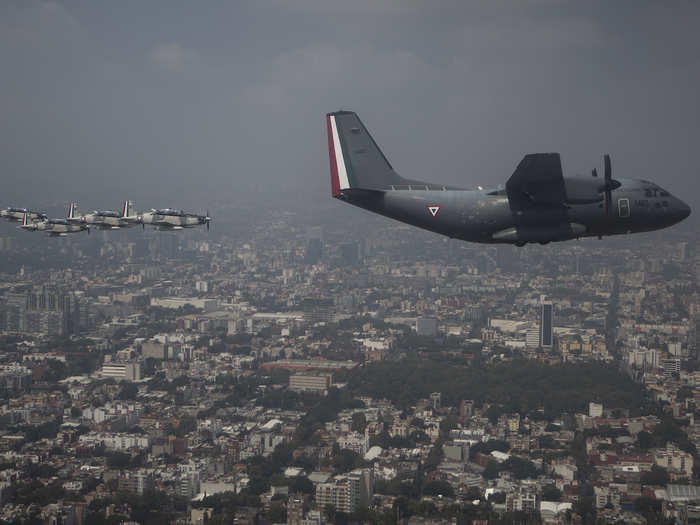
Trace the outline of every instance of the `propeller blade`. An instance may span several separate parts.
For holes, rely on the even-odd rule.
[[[610,212],[612,197],[611,190],[612,190],[611,183],[612,179],[611,170],[611,159],[609,154],[604,154],[604,169],[605,191],[605,212],[607,216]]]

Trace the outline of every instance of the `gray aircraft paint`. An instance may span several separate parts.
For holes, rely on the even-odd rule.
[[[332,193],[334,197],[365,209],[424,229],[466,241],[485,243],[506,243],[520,245],[530,242],[546,243],[585,237],[644,232],[668,227],[686,218],[691,209],[682,201],[651,182],[629,179],[612,179],[609,174],[604,178],[597,176],[564,178],[561,173],[561,165],[558,154],[532,154],[525,157],[503,190],[496,188],[471,190],[442,186],[438,184],[404,179],[398,175],[355,113],[343,111],[327,114]],[[440,207],[434,215],[428,207]]]
[[[4,218],[11,221],[18,222],[22,222],[25,212],[29,220],[35,221],[45,220],[49,218],[43,213],[33,211],[23,208],[14,208],[10,207],[2,210],[0,210],[0,217]]]
[[[42,231],[52,236],[65,236],[70,233],[77,233],[83,231],[89,231],[89,227],[87,225],[79,224],[71,224],[62,219],[51,219],[49,220],[30,223],[19,226],[19,228],[25,231]]]
[[[85,214],[78,214],[77,209],[77,203],[73,203],[73,216],[68,216],[68,221],[75,224],[85,224],[103,230],[114,230],[136,226],[138,217],[131,213],[132,201],[125,201],[122,207],[122,213],[109,210],[98,210]]]
[[[208,228],[212,219],[208,214],[204,215],[199,215],[185,212],[181,210],[164,209],[162,210],[153,210],[140,214],[137,218],[137,222],[142,224],[152,226],[159,230],[167,231],[172,230],[181,230],[185,228],[191,228],[204,225]]]
[[[70,220],[74,218],[75,204],[71,203],[69,206],[67,217],[66,219],[46,219],[30,222],[30,218],[29,213],[23,214],[22,224],[18,228],[24,231],[34,232],[35,231],[42,231],[54,237],[65,236],[70,233],[77,233],[83,231],[89,232],[89,226],[83,223],[75,223]]]

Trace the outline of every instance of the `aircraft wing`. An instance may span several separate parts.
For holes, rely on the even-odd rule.
[[[521,161],[513,174],[506,183],[506,192],[511,203],[519,208],[542,207],[562,207],[566,201],[566,194],[560,157],[559,153],[537,153],[526,155]]]

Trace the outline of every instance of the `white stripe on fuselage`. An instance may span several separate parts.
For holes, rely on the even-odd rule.
[[[342,150],[337,129],[335,116],[331,116],[331,124],[333,139],[334,149],[338,174],[340,189],[346,189],[350,188]]]

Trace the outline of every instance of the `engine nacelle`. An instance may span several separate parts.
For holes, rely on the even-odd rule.
[[[567,204],[589,204],[603,201],[604,197],[605,183],[600,179],[593,177],[573,177],[564,179]]]

